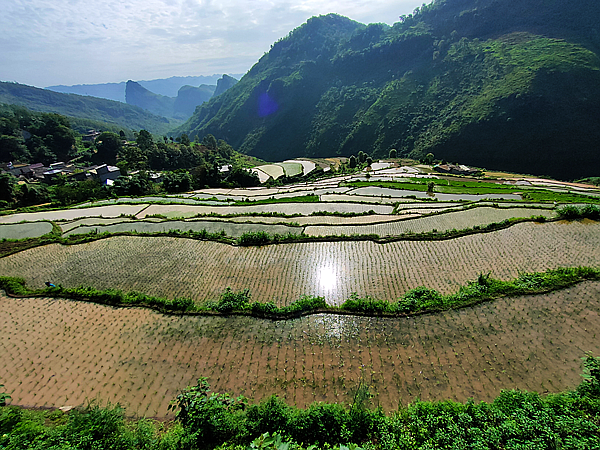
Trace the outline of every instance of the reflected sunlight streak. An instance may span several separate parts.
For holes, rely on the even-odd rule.
[[[334,268],[329,266],[323,266],[318,269],[318,280],[320,288],[325,291],[330,291],[336,288],[337,284],[337,276],[336,272]]]

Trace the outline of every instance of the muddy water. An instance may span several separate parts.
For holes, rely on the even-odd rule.
[[[503,299],[473,308],[406,319],[385,319],[319,315],[285,322],[272,322],[244,317],[216,318],[164,316],[144,309],[121,309],[64,300],[0,298],[0,379],[16,404],[35,406],[78,405],[92,398],[124,404],[130,413],[149,416],[165,416],[169,402],[179,390],[205,375],[216,390],[246,395],[258,401],[274,393],[299,406],[305,406],[314,401],[349,402],[361,379],[374,395],[372,402],[389,411],[416,399],[492,400],[502,389],[517,388],[545,392],[554,392],[575,387],[580,381],[580,358],[587,351],[600,353],[600,282],[587,282],[566,290],[545,295]]]

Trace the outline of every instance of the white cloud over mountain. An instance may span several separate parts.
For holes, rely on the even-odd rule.
[[[244,73],[269,49],[271,44],[314,15],[335,12],[365,23],[376,22],[395,23],[399,15],[409,13],[421,3],[414,0],[381,1],[331,0],[278,1],[238,0],[134,0],[130,1],[108,0],[0,0],[0,62],[0,80],[43,86],[58,84],[79,84],[123,81],[129,79],[148,79],[182,75],[197,75],[219,73]]]

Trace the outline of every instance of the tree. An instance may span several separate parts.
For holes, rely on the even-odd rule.
[[[122,140],[120,136],[111,132],[102,132],[96,139],[96,146],[97,152],[94,159],[98,162],[103,162],[109,164],[115,164],[117,156],[122,148]]]
[[[136,170],[146,170],[148,167],[148,155],[154,154],[156,151],[156,145],[152,142],[150,151],[145,151],[138,145],[129,145],[121,147],[119,158],[121,164],[127,171]]]
[[[39,138],[39,140],[28,139],[27,144],[32,154],[37,153],[30,146],[30,144],[42,143],[49,151],[55,155],[58,160],[66,160],[75,155],[75,133],[70,127],[69,120],[64,116],[52,113],[43,114],[36,120],[34,120],[28,131],[33,135]]]
[[[395,149],[391,149],[389,152],[389,158],[392,159],[396,159],[397,157],[397,150]]]
[[[46,185],[40,184],[36,185],[28,184],[24,184],[17,190],[16,195],[17,199],[20,206],[28,206],[46,203],[50,201],[50,197],[48,189]]]
[[[367,166],[371,166],[373,162],[373,160],[370,156],[368,158],[367,156],[365,163],[366,161]]]
[[[211,134],[205,135],[202,141],[201,144],[211,150],[217,150],[218,146],[218,144],[216,138]]]
[[[190,144],[190,140],[187,134],[183,133],[180,138],[180,143],[185,146],[189,146]]]
[[[366,160],[368,155],[362,151],[359,151],[358,155],[358,159],[361,164],[363,164]]]
[[[114,191],[119,195],[129,195],[138,196],[143,195],[151,191],[151,182],[148,172],[142,171],[128,178],[126,177],[118,177],[113,186]]]
[[[429,164],[429,165],[433,164],[435,157],[433,153],[428,153],[425,157],[423,161],[425,164]]]
[[[192,176],[186,171],[179,171],[177,172],[169,172],[165,173],[163,180],[163,187],[166,191],[170,193],[181,192],[185,192],[191,190],[192,184]]]
[[[15,177],[9,173],[0,173],[0,200],[2,200],[11,203],[14,201],[15,190],[16,188],[17,182]]]
[[[4,162],[19,161],[26,161],[30,159],[30,154],[21,137],[10,135],[0,135],[0,161]]]
[[[155,145],[151,134],[146,130],[140,130],[140,131],[136,140],[138,146],[143,152],[147,154],[153,150]]]
[[[230,172],[229,176],[227,177],[227,181],[239,187],[251,187],[260,186],[260,182],[257,172],[250,171],[238,166],[234,166]]]
[[[353,155],[351,156],[350,156],[348,164],[350,168],[356,168],[357,164],[357,160],[355,156]]]

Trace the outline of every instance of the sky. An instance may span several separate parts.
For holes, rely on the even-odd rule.
[[[193,76],[232,73],[245,73],[278,40],[313,16],[334,12],[363,23],[383,22],[392,25],[403,14],[410,14],[423,0],[269,0],[265,1],[245,0],[0,0],[0,81],[10,81],[41,87],[56,85],[90,84],[163,78],[174,76]]]

